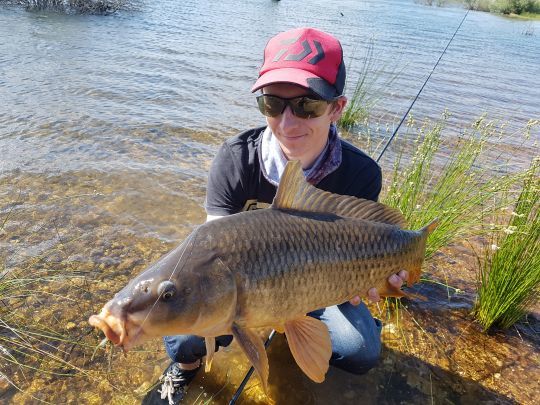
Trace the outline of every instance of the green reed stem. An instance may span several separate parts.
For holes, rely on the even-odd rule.
[[[380,99],[384,89],[388,87],[399,76],[399,72],[394,69],[387,73],[387,65],[377,66],[374,56],[374,41],[373,38],[369,41],[366,51],[366,53],[361,62],[361,67],[358,78],[351,93],[347,90],[352,86],[348,80],[346,84],[346,92],[349,96],[347,105],[337,125],[342,129],[349,130],[359,124],[367,122],[372,109]],[[349,65],[348,71],[352,70]]]
[[[492,123],[485,123],[483,119],[478,120],[470,129],[460,136],[456,144],[443,148],[441,136],[446,117],[433,125],[425,124],[421,127],[415,142],[415,149],[408,162],[404,162],[404,151],[400,152],[395,162],[390,182],[382,198],[383,202],[400,210],[404,215],[411,229],[419,229],[429,223],[435,218],[439,218],[439,224],[428,240],[426,256],[431,256],[434,252],[452,241],[481,231],[483,221],[506,204],[505,193],[515,181],[515,176],[502,174],[494,176],[492,168],[483,167],[479,162],[480,157],[486,150],[487,141],[496,135],[496,129]],[[436,173],[432,168],[435,156],[439,156],[446,150],[443,167]]]
[[[523,176],[523,185],[506,226],[502,231],[496,228],[491,233],[491,246],[486,247],[481,258],[478,258],[479,265],[478,282],[478,295],[473,314],[485,330],[495,326],[503,328],[508,328],[523,317],[531,303],[537,300],[540,289],[540,158],[536,158]]]

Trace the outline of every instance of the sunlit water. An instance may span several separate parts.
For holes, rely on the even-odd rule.
[[[134,275],[173,246],[204,218],[203,204],[207,169],[221,141],[241,130],[264,123],[250,93],[267,39],[276,32],[298,26],[314,26],[336,34],[343,43],[352,87],[359,75],[368,44],[373,41],[375,67],[382,70],[375,79],[381,84],[396,76],[390,84],[371,88],[379,100],[372,113],[372,135],[379,140],[386,140],[428,75],[465,13],[463,9],[428,7],[408,1],[243,1],[165,1],[140,3],[137,10],[106,16],[77,16],[42,12],[30,13],[16,7],[0,7],[0,226],[0,260],[7,270],[75,270],[87,273],[86,295],[62,287],[66,298],[51,297],[28,304],[38,309],[36,317],[53,322],[60,331],[70,322],[69,332],[97,344],[97,334],[90,336],[86,318]],[[540,119],[540,23],[507,19],[471,11],[411,112],[416,119],[437,119],[446,108],[451,112],[446,136],[455,136],[482,114],[508,122],[508,131],[520,133],[530,119]],[[112,384],[117,388],[77,379],[74,386],[84,387],[87,402],[99,403],[112,398],[129,402],[158,376],[165,362],[159,342],[149,346],[153,351],[127,356],[114,355]],[[74,392],[61,378],[46,380],[19,381],[22,387],[34,383],[32,392],[54,402],[69,401]],[[293,394],[274,385],[273,389],[283,402],[310,403],[325,396],[324,389],[309,385]],[[348,380],[332,387],[344,395],[343,402],[354,403],[359,389]],[[226,393],[241,379],[243,357],[232,356],[235,366]],[[228,366],[217,366],[216,379],[208,383],[217,390],[227,381]],[[516,149],[515,162],[525,166],[534,150],[524,153]],[[101,372],[108,369],[103,358],[96,359],[93,368]],[[92,369],[83,357],[71,361]],[[540,137],[537,129],[531,133],[532,143]],[[395,362],[408,360],[395,353]]]

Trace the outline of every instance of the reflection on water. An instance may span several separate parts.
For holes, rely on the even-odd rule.
[[[322,2],[268,1],[223,1],[143,2],[139,10],[106,17],[64,15],[44,12],[30,13],[16,7],[0,7],[0,270],[34,276],[46,272],[85,274],[85,279],[41,284],[15,311],[23,317],[34,319],[69,338],[67,342],[56,343],[58,360],[25,357],[26,364],[65,375],[51,375],[13,366],[2,356],[0,370],[26,391],[21,394],[0,378],[0,402],[35,403],[40,399],[56,403],[136,403],[167,365],[166,357],[159,341],[152,342],[126,356],[109,348],[92,352],[102,337],[87,324],[86,320],[132,277],[179,242],[205,218],[203,205],[207,170],[218,145],[234,132],[263,123],[249,90],[257,71],[266,39],[276,32],[293,26],[310,25],[330,31],[340,37],[351,64],[350,78],[357,79],[367,39],[374,37],[376,63],[393,73],[396,64],[401,75],[387,88],[379,89],[381,100],[373,112],[375,142],[386,139],[429,72],[465,12],[458,8],[428,8],[406,0]],[[481,335],[467,321],[463,310],[472,304],[465,296],[454,297],[451,306],[438,289],[428,291],[429,303],[411,303],[410,310],[415,320],[390,320],[385,331],[386,351],[381,365],[366,376],[356,378],[333,369],[324,385],[311,384],[296,368],[281,338],[270,349],[272,396],[280,403],[358,403],[359,397],[366,403],[470,402],[476,400],[532,403],[533,361],[538,362],[538,341],[517,338],[511,333],[494,338]],[[524,23],[481,13],[470,14],[412,112],[416,119],[437,118],[446,107],[452,114],[445,134],[449,140],[481,114],[509,120],[508,129],[513,132],[539,116],[540,87],[535,86],[540,62],[540,35],[523,35],[524,26],[540,29],[539,22]],[[189,393],[190,401],[200,403],[215,395],[213,402],[225,403],[247,370],[247,362],[235,346],[217,356],[212,374],[201,374]],[[513,140],[499,146],[522,166],[537,152],[538,129],[531,133],[529,147],[517,149]],[[239,403],[264,403],[255,377]],[[391,170],[391,150],[382,168]],[[2,326],[0,338],[15,336]],[[359,144],[355,132],[348,139]],[[60,363],[67,360],[79,370]]]

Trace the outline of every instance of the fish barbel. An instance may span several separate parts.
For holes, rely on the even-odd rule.
[[[324,323],[306,315],[311,311],[345,302],[357,295],[366,296],[370,287],[376,287],[382,296],[405,296],[404,292],[394,288],[387,282],[389,276],[404,269],[409,273],[408,286],[419,280],[427,236],[436,226],[436,221],[418,231],[404,230],[405,221],[401,213],[380,203],[321,191],[306,182],[299,162],[288,162],[272,205],[269,209],[245,212],[220,218],[197,227],[184,242],[131,281],[105,305],[99,315],[90,316],[89,322],[102,330],[111,341],[127,350],[152,337],[182,334],[205,336],[207,351],[206,365],[209,370],[214,352],[216,336],[232,334],[257,371],[266,392],[268,375],[268,360],[261,340],[252,329],[262,327],[269,327],[285,333],[293,356],[300,367],[313,381],[323,382],[332,352],[328,330]]]

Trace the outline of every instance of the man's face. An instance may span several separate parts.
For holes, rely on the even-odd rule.
[[[318,117],[305,119],[297,117],[292,113],[290,106],[286,107],[282,114],[275,117],[266,117],[268,125],[277,139],[283,152],[289,160],[301,160],[303,168],[310,167],[315,160],[325,147],[327,142],[330,123],[338,120],[346,103],[346,98],[342,97],[334,103],[328,105],[324,114]],[[290,84],[283,83],[279,83],[263,87],[263,93],[284,98],[290,98],[304,96],[310,96],[310,92],[304,88]]]

